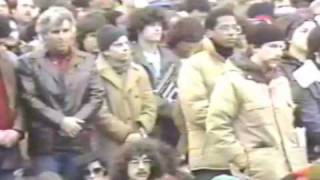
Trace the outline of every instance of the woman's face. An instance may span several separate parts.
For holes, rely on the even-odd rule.
[[[303,52],[307,52],[308,50],[307,41],[310,34],[313,29],[317,26],[315,22],[313,21],[305,21],[305,22],[295,29],[292,35],[290,42],[290,46],[292,46],[294,47],[298,50]]]

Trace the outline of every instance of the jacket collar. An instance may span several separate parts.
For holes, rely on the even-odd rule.
[[[117,74],[116,73],[108,63],[106,59],[100,54],[97,58],[96,61],[96,66],[99,73],[102,78],[107,80],[119,89],[124,89],[127,91],[132,88],[135,84],[136,80],[138,77],[135,72],[136,70],[132,62],[128,70],[126,78],[126,82],[124,83],[120,76]]]
[[[224,57],[217,53],[216,49],[214,45],[209,38],[205,37],[202,41],[202,51],[207,51],[212,58],[213,59],[223,62],[227,61],[226,60]]]
[[[161,74],[164,74],[167,69],[171,64],[173,61],[174,63],[174,57],[171,52],[168,52],[165,47],[158,46],[160,47],[158,47],[160,55],[161,70]],[[150,69],[153,68],[149,66],[152,66],[146,59],[145,55],[143,54],[143,50],[139,44],[137,43],[133,43],[132,46],[133,51],[136,62]]]
[[[247,53],[235,53],[230,59],[230,60],[236,67],[242,71],[246,79],[253,80],[257,82],[268,84],[271,80],[281,75],[279,71],[278,68],[274,70],[267,72],[263,72],[260,67],[253,63],[249,58]],[[233,68],[234,71],[236,68]],[[232,68],[228,68],[231,70]]]

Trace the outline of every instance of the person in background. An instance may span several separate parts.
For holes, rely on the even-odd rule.
[[[103,100],[104,90],[100,83],[100,79],[94,65],[94,57],[89,54],[80,51],[75,47],[76,25],[73,14],[64,7],[52,7],[42,13],[37,21],[36,30],[43,40],[44,48],[26,54],[20,57],[18,68],[18,75],[22,99],[27,112],[33,112],[27,114],[29,141],[29,153],[34,174],[37,175],[45,171],[51,171],[57,173],[65,178],[72,180],[77,173],[76,166],[72,160],[83,153],[91,151],[91,135],[94,128],[95,118],[96,114],[102,105]]]
[[[5,180],[9,180],[13,179],[13,173],[16,169],[21,168],[22,164],[22,160],[19,145],[19,141],[23,139],[24,135],[25,127],[25,123],[22,114],[20,101],[18,97],[18,91],[16,77],[16,70],[13,61],[9,58],[13,58],[7,53],[9,53],[5,46],[7,38],[9,37],[11,30],[9,23],[10,21],[8,17],[0,15],[0,20],[0,85],[0,179]]]
[[[296,111],[297,125],[302,126],[306,128],[308,151],[308,157],[310,161],[316,161],[320,156],[320,152],[319,148],[320,142],[318,139],[319,135],[319,122],[318,118],[320,114],[319,107],[319,101],[317,97],[320,95],[320,91],[318,89],[318,82],[312,80],[314,76],[310,70],[308,71],[310,82],[306,84],[298,78],[300,77],[294,75],[297,70],[301,69],[303,70],[304,65],[310,63],[318,70],[319,64],[318,49],[319,51],[317,40],[319,40],[319,29],[317,23],[313,20],[300,20],[296,19],[296,24],[288,34],[288,51],[281,66],[287,78],[289,79],[292,90],[294,101],[297,105]]]
[[[174,54],[167,48],[162,45],[162,39],[164,34],[165,22],[163,11],[158,9],[150,8],[144,8],[138,10],[131,14],[128,28],[129,38],[132,42],[133,56],[135,62],[143,66],[147,73],[157,98],[157,104],[158,108],[156,124],[153,134],[153,136],[159,138],[169,144],[175,146],[177,141],[178,131],[174,124],[173,115],[173,102],[169,99],[174,99],[176,90],[170,91],[169,96],[164,95],[161,90],[166,88],[164,84],[166,84],[167,80],[172,78],[174,71],[177,67],[178,60]]]
[[[176,74],[172,81],[176,85],[177,83],[177,77],[182,63],[201,47],[201,43],[205,33],[205,29],[198,19],[191,17],[186,17],[180,19],[168,29],[165,39],[166,39],[166,43],[168,47],[179,60]],[[178,151],[183,155],[186,155],[187,151],[187,136],[186,123],[184,119],[180,105],[179,99],[179,95],[178,93],[177,101],[175,105],[175,124],[179,131],[179,141],[177,147]]]
[[[37,18],[40,12],[40,8],[35,4],[34,0],[17,0],[16,3],[16,5],[14,9],[11,9],[12,13],[14,19],[17,24],[19,33],[23,33],[28,26]]]
[[[75,160],[79,170],[79,175],[78,179],[81,180],[109,180],[108,174],[109,174],[108,170],[108,166],[106,162],[100,159],[94,152],[90,152],[90,153],[82,155]]]
[[[196,1],[190,0],[184,0],[184,7],[185,11],[189,13],[190,15],[191,16],[198,19],[203,25],[204,23],[204,22],[210,10],[210,5],[208,0],[200,0]]]
[[[8,5],[6,1],[7,0],[0,0],[0,15],[4,16],[8,16],[9,18],[10,14],[10,10]]]
[[[80,50],[87,52],[96,56],[99,52],[99,50],[97,40],[97,31],[106,24],[107,24],[107,21],[105,17],[104,18],[104,13],[100,11],[92,11],[77,21],[77,43],[79,47]]]

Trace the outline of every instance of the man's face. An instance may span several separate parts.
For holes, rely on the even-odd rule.
[[[238,25],[237,21],[234,16],[227,15],[229,16],[222,16],[217,18],[217,23],[215,27],[211,30],[209,30],[207,31],[207,35],[208,37],[213,39],[215,43],[217,43],[221,46],[225,47],[232,48],[236,45],[239,38],[238,37],[241,33],[242,30],[241,29],[240,25]]]
[[[260,63],[261,66],[268,69],[271,69],[277,66],[280,61],[280,60],[283,55],[284,50],[286,46],[284,41],[272,41],[274,42],[269,42],[262,45],[257,51]]]
[[[85,173],[84,178],[86,180],[106,180],[107,178],[107,176],[105,174],[105,167],[103,167],[101,163],[98,161],[93,161],[95,162],[91,162],[87,167],[84,172]]]
[[[130,47],[130,43],[127,37],[127,36],[124,35],[120,37],[110,45],[109,49],[103,52],[103,54],[109,58],[116,60],[123,61],[127,61],[131,59],[132,57],[132,52]]]
[[[147,180],[149,177],[151,173],[151,160],[146,156],[148,155],[143,155],[139,156],[135,156],[129,161],[128,166],[128,172],[129,180]]]
[[[144,40],[151,42],[160,42],[163,34],[163,28],[160,22],[155,22],[157,23],[150,24],[144,27],[143,31],[141,33],[143,37]]]
[[[5,0],[0,0],[0,15],[9,16],[9,8]]]
[[[89,33],[89,35],[88,33],[83,41],[83,47],[86,52],[93,53],[98,53],[99,49],[98,50],[98,45],[97,40],[96,33]]]
[[[30,22],[35,18],[38,16],[39,12],[39,7],[36,7],[33,0],[17,0],[17,4],[16,9],[14,12],[15,18],[20,21],[23,22]]]
[[[66,20],[64,20],[61,24],[54,27],[48,33],[45,37],[46,44],[49,51],[57,53],[66,53],[71,49],[74,44],[75,36],[75,27],[73,27],[70,21]]]
[[[307,52],[308,49],[307,44],[308,37],[312,30],[317,26],[315,22],[311,21],[307,21],[305,22],[295,29],[292,35],[292,37],[290,41],[290,46],[292,46],[299,50],[299,51],[306,52]]]

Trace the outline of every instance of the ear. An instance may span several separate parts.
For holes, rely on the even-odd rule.
[[[215,34],[213,30],[209,29],[207,29],[205,35],[206,33],[206,37],[210,38],[214,36],[214,34]]]
[[[103,55],[105,57],[109,57],[110,56],[110,52],[107,50],[106,50],[102,52],[100,51]]]
[[[257,48],[252,45],[251,44],[251,49],[253,54],[259,54],[259,52],[260,48]]]

